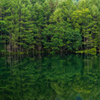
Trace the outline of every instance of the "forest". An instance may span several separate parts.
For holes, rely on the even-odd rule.
[[[0,0],[0,53],[7,53],[5,52],[11,53],[15,52],[16,53],[20,52],[29,53],[27,52],[38,53],[45,52],[49,53],[76,52],[80,51],[89,52],[100,52],[100,0]]]

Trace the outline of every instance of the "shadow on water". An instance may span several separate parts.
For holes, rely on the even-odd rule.
[[[39,57],[35,57],[23,56],[25,57],[17,56],[1,57],[0,60],[0,100],[100,100],[100,62],[100,56],[74,55],[67,55],[59,56],[61,55],[58,55],[54,56],[49,56],[38,58]]]

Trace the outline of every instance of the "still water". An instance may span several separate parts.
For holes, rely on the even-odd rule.
[[[94,55],[96,56],[90,55],[76,55],[72,54],[71,55],[67,55],[43,56],[36,57],[30,56],[21,56],[23,55],[15,56],[4,56],[0,58],[0,100],[100,100],[100,55]]]

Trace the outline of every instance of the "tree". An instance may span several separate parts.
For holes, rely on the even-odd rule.
[[[78,48],[81,44],[81,36],[78,30],[74,30],[70,27],[72,26],[66,22],[62,22],[64,23],[58,23],[54,25],[52,24],[48,25],[44,30],[42,34],[43,34],[44,39],[43,40],[43,44],[45,49],[49,49],[53,51],[57,51],[55,50],[62,52],[66,50],[66,51],[70,51],[77,50]]]
[[[86,9],[81,10],[77,10],[73,12],[72,19],[73,24],[74,28],[79,28],[77,29],[81,30],[81,34],[82,34],[84,40],[83,45],[84,43],[84,49],[87,48],[91,48],[95,47],[94,39],[93,34],[95,32],[92,32],[96,30],[94,29],[95,25],[95,22],[92,21],[93,17],[91,16],[90,11],[87,7]]]
[[[73,4],[72,0],[66,0],[68,1],[63,1],[60,3],[58,3],[58,5],[54,12],[50,17],[50,22],[55,22],[66,21],[70,22],[71,18],[71,16],[72,12],[76,9],[76,5]]]
[[[31,3],[27,0],[28,3],[26,5],[26,2],[20,1],[19,2],[19,7],[18,11],[19,19],[19,39],[20,43],[19,41],[20,48],[20,52],[21,50],[23,53],[23,49],[25,49],[27,51],[31,49],[35,50],[34,49],[34,43],[33,39],[34,35],[33,29],[33,25],[31,11],[32,7]],[[33,44],[32,42],[33,40]]]

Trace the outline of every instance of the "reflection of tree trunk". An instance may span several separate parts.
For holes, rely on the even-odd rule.
[[[40,44],[38,47],[38,51],[41,51],[42,46]]]
[[[11,51],[11,44],[9,39],[9,54]]]
[[[61,46],[60,50],[61,56],[63,51],[62,47]]]
[[[11,68],[11,55],[9,53],[8,62],[10,65]]]
[[[87,56],[87,60],[88,70],[88,74],[89,72],[90,67],[89,62],[89,58]],[[89,55],[88,54],[88,56],[89,56]]]

